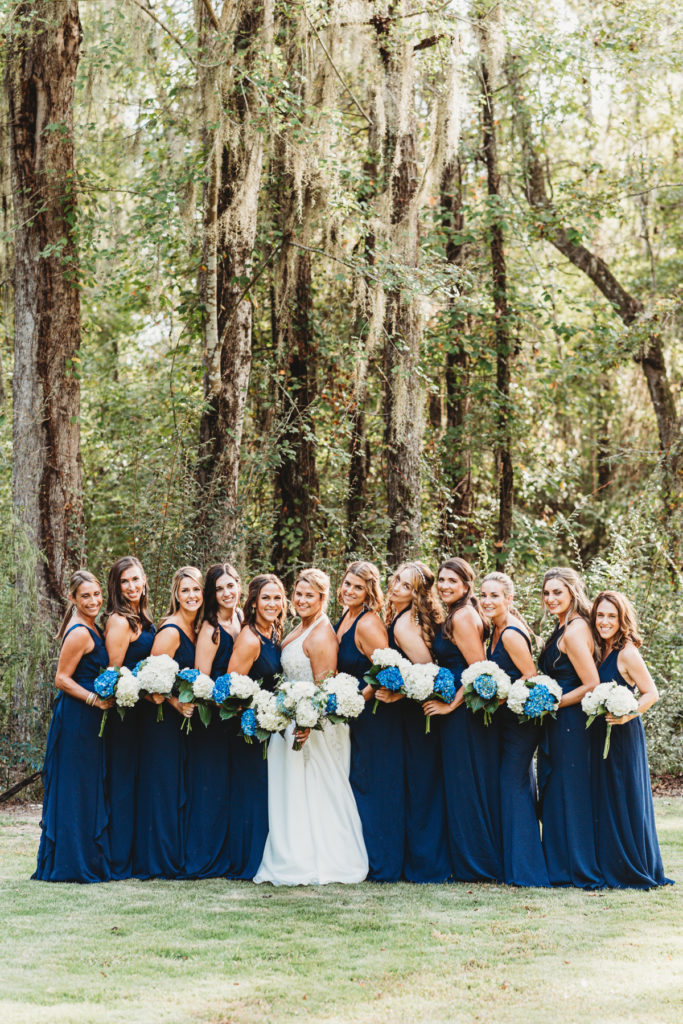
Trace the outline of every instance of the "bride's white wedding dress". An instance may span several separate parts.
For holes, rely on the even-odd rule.
[[[268,749],[268,796],[269,830],[262,862],[254,879],[255,883],[270,882],[276,885],[320,884],[336,882],[355,883],[365,880],[368,870],[368,861],[360,819],[349,780],[350,742],[348,725],[327,723],[321,731],[312,731],[301,750],[293,751],[293,725],[288,726],[284,734],[271,736]],[[304,640],[321,619],[317,620],[281,651],[282,672],[288,680],[313,680],[311,664],[303,649]]]

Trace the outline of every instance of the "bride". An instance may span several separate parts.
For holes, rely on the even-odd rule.
[[[364,880],[368,871],[368,861],[360,819],[349,781],[350,742],[348,725],[327,722],[322,731],[303,730],[295,732],[291,723],[283,735],[272,735],[268,749],[268,794],[269,832],[262,861],[254,881],[278,885],[321,884],[334,882],[355,883]],[[307,569],[299,574],[293,596],[293,608],[302,621],[285,639],[281,655],[283,674],[289,680],[319,681],[336,671],[338,645],[335,634],[325,613],[330,585],[329,577],[319,569]],[[295,738],[304,744],[297,752],[292,746]]]

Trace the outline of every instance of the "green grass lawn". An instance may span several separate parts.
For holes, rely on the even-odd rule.
[[[37,809],[0,812],[0,1021],[4,1024],[136,1024],[142,1022],[253,1024],[299,1020],[334,1022],[520,1022],[526,1024],[593,1022],[679,1024],[683,1017],[683,798],[659,798],[656,803],[665,867],[679,885],[650,892],[514,890],[496,886],[363,885],[284,889],[215,880],[199,882],[125,882],[85,886],[30,882],[39,835]]]

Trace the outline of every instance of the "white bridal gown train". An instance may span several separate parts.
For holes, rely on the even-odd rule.
[[[356,883],[365,879],[368,871],[368,861],[360,819],[349,780],[350,742],[348,725],[326,723],[322,731],[312,731],[301,750],[293,751],[293,725],[288,726],[283,736],[278,734],[271,736],[268,749],[268,797],[269,831],[262,861],[254,881],[285,885],[340,883]],[[304,640],[321,619],[317,619],[310,627],[283,649],[281,657],[283,673],[288,680],[314,681],[310,661],[303,651]]]

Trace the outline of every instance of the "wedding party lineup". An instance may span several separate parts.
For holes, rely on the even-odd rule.
[[[40,844],[34,878],[46,882],[221,878],[291,886],[370,882],[455,883],[489,882],[521,887],[650,888],[669,884],[659,852],[642,718],[659,696],[640,651],[641,639],[633,605],[624,593],[606,588],[590,599],[580,575],[571,567],[548,568],[538,595],[554,628],[541,642],[515,605],[514,580],[497,570],[478,580],[471,565],[461,557],[446,558],[435,571],[419,559],[399,565],[383,590],[379,569],[368,560],[349,563],[335,593],[343,613],[334,626],[326,616],[332,581],[318,568],[301,569],[290,596],[278,576],[266,571],[244,585],[232,564],[179,568],[173,577],[167,613],[156,627],[150,615],[147,576],[138,558],[124,555],[109,569],[103,625],[104,592],[96,576],[82,568],[71,578],[56,677],[57,694],[47,740]]]

